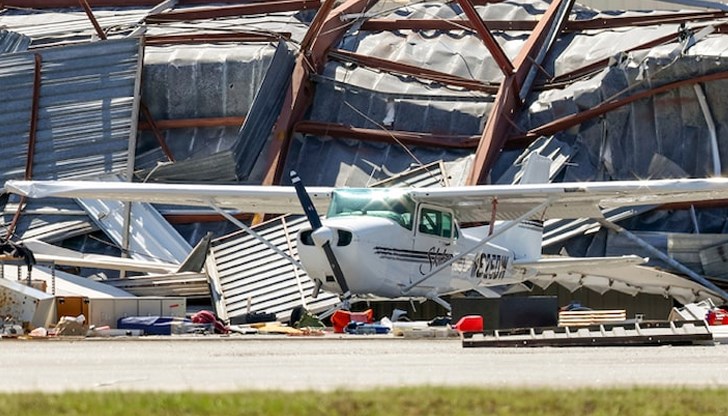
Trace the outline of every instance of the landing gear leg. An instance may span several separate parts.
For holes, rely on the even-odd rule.
[[[433,295],[428,297],[430,299],[444,308],[450,313],[452,312],[452,308],[450,304],[440,297],[436,295]]]

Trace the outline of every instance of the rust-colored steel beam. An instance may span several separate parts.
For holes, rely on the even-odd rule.
[[[339,124],[308,121],[303,121],[295,125],[295,132],[322,137],[326,136],[334,138],[353,139],[368,142],[380,142],[392,144],[399,143],[407,145],[443,148],[468,149],[473,149],[477,147],[480,137],[467,135],[440,135],[428,133],[397,131],[385,131],[378,129],[370,129],[347,126]]]
[[[98,37],[102,40],[106,40],[107,37],[94,15],[87,1],[88,0],[78,0],[80,5],[84,10],[87,16],[91,22],[96,32]]]
[[[241,33],[210,33],[188,34],[176,35],[150,36],[145,38],[145,45],[184,44],[206,43],[225,42],[271,42],[281,40],[290,40],[292,34],[284,31],[276,34],[262,33],[240,32]]]
[[[29,127],[29,136],[24,177],[25,181],[32,179],[34,157],[37,139],[37,132],[40,101],[40,93],[42,82],[42,56],[39,54],[34,54],[34,75],[30,122]],[[22,196],[20,200],[16,211],[6,233],[6,241],[10,240],[14,233],[21,215],[26,203],[26,197]]]
[[[486,24],[481,18],[470,1],[471,0],[457,0],[462,9],[472,26],[483,42],[490,53],[493,59],[507,78],[510,75],[514,72],[514,67],[510,60],[493,36]]]
[[[195,9],[168,12],[164,12],[149,16],[144,20],[148,23],[160,23],[178,21],[186,21],[202,19],[209,19],[225,17],[230,17],[281,12],[288,12],[313,9],[318,9],[321,4],[319,0],[281,0],[279,1],[261,2],[235,6],[225,6]]]
[[[550,84],[561,84],[570,82],[603,69],[607,66],[610,58],[606,58],[558,76],[550,80]],[[639,50],[648,49],[659,45],[676,41],[678,36],[677,32],[657,38],[624,51],[629,52]],[[714,33],[728,33],[728,23],[714,26]],[[706,26],[703,25],[690,28],[694,32],[698,32]]]
[[[323,27],[326,22],[329,15],[334,6],[335,1],[325,0],[321,5],[304,36],[300,45],[300,49],[309,60],[312,60],[313,56],[313,49],[314,43],[321,34]],[[315,58],[325,58],[321,57],[316,56]],[[317,64],[313,62],[315,66]]]
[[[576,32],[588,30],[608,29],[635,26],[647,26],[663,24],[674,24],[719,19],[728,17],[728,12],[718,11],[716,12],[696,12],[674,13],[645,16],[638,16],[605,18],[571,21],[565,24],[562,32]],[[452,30],[475,29],[469,20],[461,19],[393,19],[373,18],[362,23],[361,30],[372,31],[419,30]],[[485,25],[492,31],[532,31],[539,21],[529,20],[515,20],[511,21],[499,20],[484,20]]]
[[[216,213],[198,213],[194,214],[186,213],[182,213],[178,214],[174,213],[167,213],[162,216],[171,224],[187,224],[200,223],[223,222],[229,221],[228,219],[220,214]],[[247,213],[233,213],[232,216],[239,220],[247,223],[253,219],[253,214]]]
[[[154,123],[158,130],[163,130],[187,128],[200,128],[211,127],[234,126],[241,126],[245,118],[241,116],[242,117],[215,117],[192,119],[157,120]],[[138,126],[139,130],[152,130],[151,124],[147,122],[140,122]]]
[[[24,178],[26,180],[32,179],[34,155],[37,139],[37,131],[39,112],[40,98],[40,94],[42,79],[41,73],[42,69],[42,56],[39,54],[34,54],[34,78],[32,100],[31,116],[29,132],[29,139]]]
[[[665,204],[659,206],[654,209],[661,210],[685,210],[693,208],[703,209],[707,209],[724,208],[728,207],[728,199],[720,199],[716,200],[703,201],[687,202],[680,202]]]
[[[279,183],[283,174],[282,170],[287,154],[293,126],[301,120],[312,100],[314,88],[310,80],[310,74],[320,72],[325,62],[325,57],[328,52],[341,38],[353,23],[342,22],[341,16],[345,14],[362,13],[369,9],[375,2],[368,0],[348,0],[328,13],[318,12],[311,25],[318,31],[318,36],[312,36],[307,48],[300,53],[297,57],[290,84],[280,114],[273,132],[272,142],[264,155],[268,169],[263,181],[264,186]]]
[[[562,84],[571,82],[601,70],[608,65],[610,58],[605,58],[600,60],[560,75],[551,79],[549,83],[552,84]],[[669,35],[660,37],[626,50],[623,52],[630,52],[639,50],[648,49],[661,44],[675,40],[677,37],[677,32]]]
[[[526,145],[539,137],[552,135],[559,132],[575,126],[635,101],[685,86],[725,79],[728,79],[728,72],[720,72],[670,83],[625,97],[621,98],[616,97],[597,106],[585,111],[560,118],[537,128],[531,130],[526,134],[509,138],[509,144],[516,146],[521,146]]]
[[[170,162],[174,162],[175,159],[170,149],[166,143],[166,141],[156,123],[151,113],[148,108],[144,102],[140,102],[140,109],[146,120],[150,128],[158,142],[163,152]]]
[[[575,0],[554,0],[541,18],[519,53],[515,61],[515,72],[502,82],[500,91],[496,96],[494,105],[488,117],[481,141],[476,151],[473,166],[466,183],[470,185],[485,183],[489,172],[503,147],[513,126],[513,120],[521,104],[520,96],[525,95],[528,91],[520,91],[529,72],[534,65],[535,57],[546,45],[548,35],[552,32],[554,40],[569,15]]]
[[[1,0],[0,6],[38,9],[55,8],[66,8],[79,6],[78,0]],[[155,6],[163,0],[88,0],[90,7],[118,7],[141,6]],[[229,3],[250,3],[245,0],[232,1],[210,0],[178,0],[178,5],[210,4]]]
[[[390,73],[395,73],[433,81],[444,84],[459,87],[473,91],[481,91],[492,94],[498,93],[498,84],[487,84],[477,80],[468,79],[437,71],[375,57],[363,55],[348,51],[338,49],[328,54],[329,59],[333,59],[346,62],[351,62],[358,65],[376,69]]]

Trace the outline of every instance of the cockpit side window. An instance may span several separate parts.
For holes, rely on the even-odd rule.
[[[418,228],[419,232],[430,235],[446,238],[451,238],[453,235],[454,226],[451,212],[450,213],[427,207],[423,207],[420,212],[420,215]]]

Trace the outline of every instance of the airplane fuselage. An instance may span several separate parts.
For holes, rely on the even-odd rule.
[[[335,193],[328,215],[322,222],[326,235],[348,284],[351,293],[358,297],[392,298],[409,297],[430,298],[477,288],[511,283],[522,280],[512,273],[512,264],[518,253],[495,242],[481,243],[483,235],[475,235],[459,228],[451,211],[434,206],[421,204],[374,189],[371,195],[358,189],[353,195],[343,191]],[[298,250],[300,259],[310,277],[321,281],[323,289],[336,293],[343,293],[322,250],[315,242],[310,229],[299,232]],[[445,267],[440,267],[464,252],[470,252]],[[431,274],[433,275],[411,288],[407,287]],[[480,244],[474,251],[470,249]]]

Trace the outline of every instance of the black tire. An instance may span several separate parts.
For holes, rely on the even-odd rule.
[[[305,309],[303,306],[298,306],[294,308],[293,307],[289,320],[289,326],[291,327],[295,327],[298,322],[300,321],[303,316]]]

